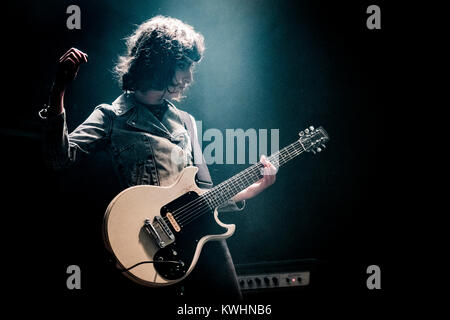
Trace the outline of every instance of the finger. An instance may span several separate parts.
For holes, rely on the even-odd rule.
[[[72,54],[74,54],[79,58],[83,58],[81,57],[85,54],[83,52],[75,48],[72,48],[70,49],[64,53],[64,55],[58,60],[61,62],[68,56]]]
[[[270,161],[264,168],[264,175],[269,176],[270,176],[274,175],[274,171],[272,167],[270,165]]]
[[[71,51],[70,50],[66,51],[59,59],[59,62],[63,61],[66,57],[69,53],[70,54]]]
[[[76,49],[74,48],[72,48],[68,50],[60,57],[59,61],[61,62],[63,60]]]
[[[261,163],[265,166],[266,166],[268,161],[267,160],[266,156],[265,155],[261,155],[260,160]]]
[[[62,63],[68,59],[68,58],[72,58],[72,60],[77,61],[78,59],[78,57],[72,52],[68,53],[68,54],[64,56],[64,58],[59,61]]]
[[[81,62],[82,57],[77,55],[77,53],[76,52],[72,52],[69,56],[70,57],[74,59],[75,59],[75,60],[79,65]]]
[[[89,55],[80,50],[76,49],[76,51],[86,58],[86,62],[88,57],[88,56]]]
[[[65,64],[69,66],[75,66],[77,65],[77,61],[76,63],[75,58],[71,57],[67,57],[63,62],[62,64]]]
[[[80,63],[88,62],[87,61],[87,54],[86,54],[80,50],[76,49],[74,50],[76,51],[74,51],[77,55],[80,61]]]
[[[81,52],[81,51],[75,49],[73,52],[73,53],[80,61],[84,60],[83,55]]]
[[[75,53],[72,53],[68,55],[65,60],[69,59],[70,58],[77,66],[81,64],[80,59]]]
[[[70,51],[74,53],[78,56],[80,60],[84,60],[84,62],[87,62],[87,59],[88,55],[82,51],[76,48],[71,48]]]
[[[273,174],[275,175],[276,174],[278,170],[273,164],[269,162],[269,166],[270,170],[272,173]]]

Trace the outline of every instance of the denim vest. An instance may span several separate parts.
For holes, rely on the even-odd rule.
[[[180,116],[180,111],[167,100],[167,109],[160,121],[147,107],[136,101],[133,94],[124,93],[111,104],[102,104],[96,107],[89,117],[70,134],[68,132],[65,117],[65,112],[57,117],[46,119],[44,140],[47,159],[55,169],[66,167],[75,162],[80,152],[87,154],[101,147],[107,148],[112,156],[114,166],[118,174],[120,182],[123,188],[144,184],[167,186],[173,184],[186,166],[193,165],[192,148],[191,140]],[[244,202],[240,208],[231,200],[221,206],[222,211],[231,211],[242,210]]]
[[[114,113],[110,137],[110,148],[120,177],[126,187],[143,184],[166,186],[173,184],[185,167],[193,164],[191,140],[181,119],[177,108],[167,101],[167,109],[160,121],[146,106],[136,102],[132,95],[124,94],[114,101],[111,106],[105,105],[99,108],[109,109]]]

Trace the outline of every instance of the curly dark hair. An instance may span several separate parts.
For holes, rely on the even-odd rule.
[[[124,91],[146,91],[150,89],[161,90],[166,90],[171,83],[175,73],[177,61],[183,60],[189,63],[198,62],[201,60],[204,50],[204,39],[202,35],[195,31],[193,27],[184,23],[178,19],[159,15],[152,18],[139,25],[132,35],[126,38],[127,53],[119,58],[114,70],[115,74],[119,83]]]

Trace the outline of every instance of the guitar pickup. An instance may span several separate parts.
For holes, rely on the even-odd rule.
[[[148,219],[145,220],[144,225],[144,229],[150,234],[157,245],[161,248],[163,248],[175,241],[175,237],[174,235],[165,222],[161,216],[155,216],[153,223]]]

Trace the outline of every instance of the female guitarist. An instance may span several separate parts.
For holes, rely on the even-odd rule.
[[[212,182],[208,170],[202,159],[194,159],[193,146],[198,143],[194,118],[187,113],[175,107],[172,101],[180,102],[186,89],[192,83],[194,65],[202,59],[204,48],[204,37],[190,26],[177,19],[161,16],[157,16],[142,23],[126,40],[127,52],[119,58],[115,71],[123,92],[112,104],[102,104],[96,107],[89,117],[69,135],[67,130],[64,106],[64,94],[69,83],[74,80],[81,64],[88,61],[88,55],[75,48],[71,48],[60,58],[54,83],[49,100],[49,105],[40,112],[40,116],[45,120],[45,143],[46,157],[55,169],[66,167],[77,160],[79,153],[88,154],[101,146],[110,150],[123,188],[145,184],[149,185],[168,186],[173,184],[186,166],[195,165],[199,168],[198,183],[206,186]],[[196,267],[187,278],[171,288],[171,294],[194,298],[209,297],[235,299],[241,298],[235,270],[230,253],[225,240],[211,241],[203,250]],[[276,168],[262,156],[261,162],[265,171],[262,179],[237,194],[230,200],[218,208],[219,211],[229,211],[242,210],[246,200],[252,198],[275,182]],[[195,136],[186,129],[189,120]]]

